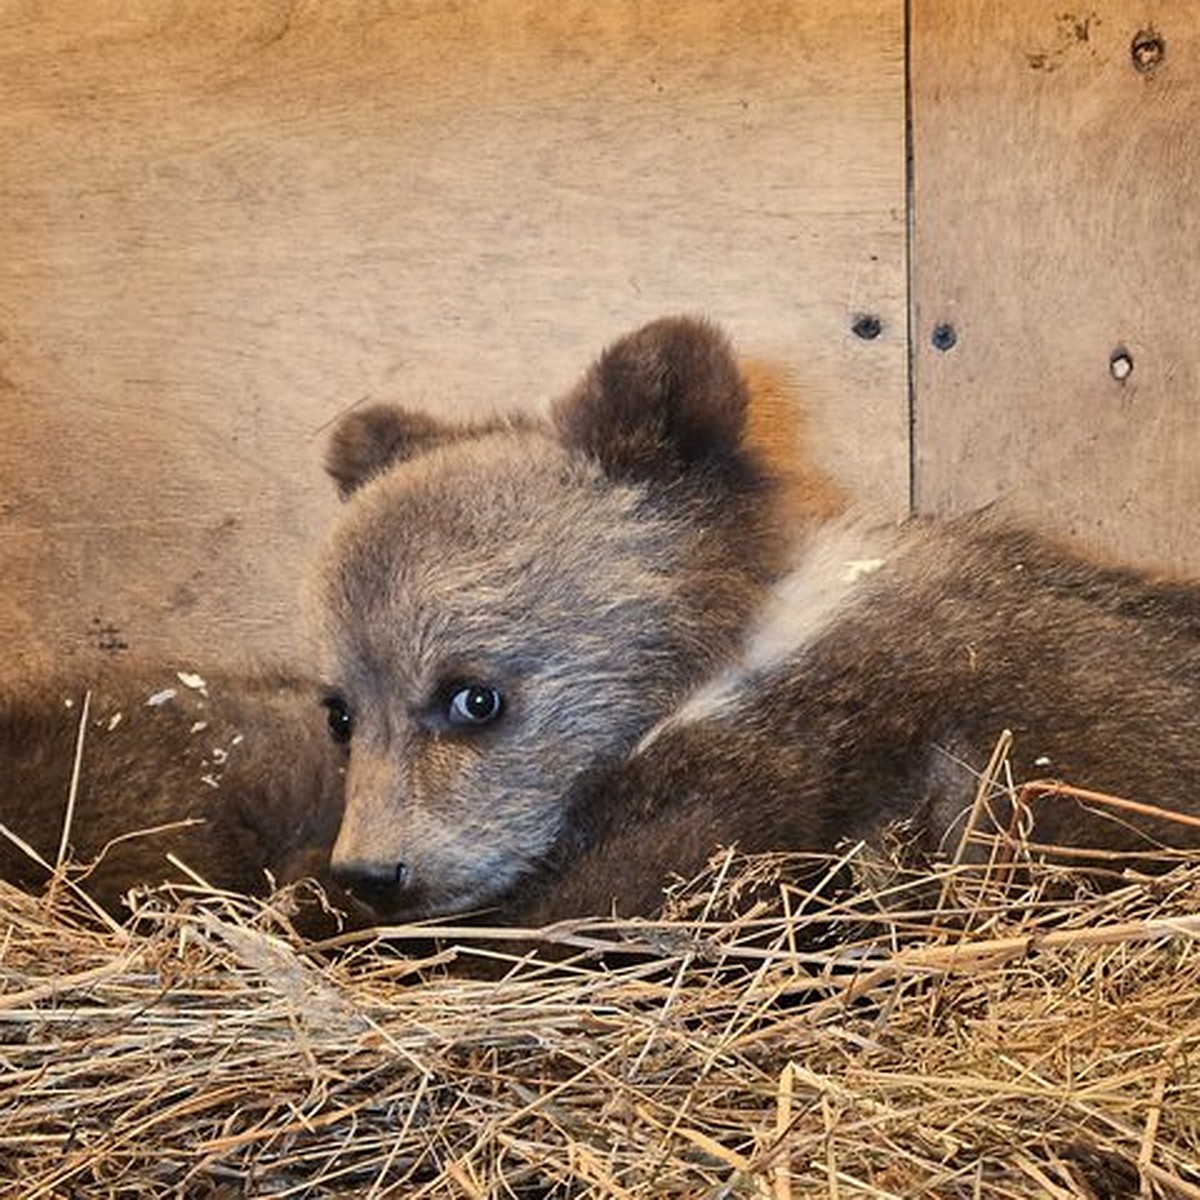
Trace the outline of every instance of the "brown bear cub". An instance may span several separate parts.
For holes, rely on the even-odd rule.
[[[912,820],[931,848],[949,835],[976,791],[975,776],[1003,727],[1016,731],[1018,775],[1052,775],[1194,812],[1200,797],[1200,752],[1191,733],[1200,707],[1200,590],[1157,586],[1134,573],[1101,569],[982,519],[875,531],[840,521],[793,531],[809,551],[783,579],[789,543],[767,462],[747,434],[747,388],[723,336],[700,321],[659,321],[614,344],[544,423],[526,418],[456,428],[394,408],[351,414],[335,435],[328,466],[350,504],[322,559],[317,583],[331,728],[350,748],[345,815],[333,854],[334,874],[385,919],[489,909],[504,922],[618,909],[627,915],[655,910],[666,875],[693,873],[720,843],[758,849],[829,849],[844,838],[874,838],[894,819]],[[1196,831],[1045,803],[1036,837],[1133,850],[1196,839]]]
[[[0,821],[14,837],[0,833],[0,877],[27,888],[41,887],[56,864],[66,825],[86,690],[91,688],[79,757],[80,770],[65,840],[71,876],[91,898],[117,916],[127,912],[122,898],[131,886],[190,878],[167,859],[172,854],[212,887],[265,896],[271,887],[311,876],[328,882],[329,851],[341,818],[344,753],[329,740],[315,685],[284,674],[177,673],[162,667],[116,665],[85,685],[47,678],[0,693]]]
[[[785,489],[747,429],[750,396],[724,335],[702,322],[672,318],[645,327],[615,343],[543,422],[528,417],[455,427],[392,407],[352,413],[335,433],[328,468],[350,503],[320,565],[317,589],[334,731],[350,743],[346,813],[332,858],[338,878],[382,915],[445,913],[489,906],[521,885],[565,836],[563,796],[572,781],[599,759],[624,755],[701,680],[728,661],[803,528],[825,518],[830,504],[815,475],[797,474]]]

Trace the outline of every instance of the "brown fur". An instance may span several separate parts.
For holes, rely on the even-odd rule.
[[[544,424],[526,421],[457,428],[394,409],[354,413],[339,427],[329,454],[329,471],[352,501],[321,562],[317,585],[328,678],[354,720],[345,817],[334,853],[334,870],[384,915],[430,914],[491,904],[538,864],[560,836],[563,789],[600,757],[622,755],[697,682],[727,659],[785,559],[789,539],[780,522],[782,495],[746,433],[749,392],[724,336],[703,322],[669,318],[636,331],[607,350]],[[505,700],[496,723],[465,730],[447,721],[448,699],[458,685],[474,682],[496,687]]]
[[[1156,583],[1131,571],[1093,566],[1030,534],[973,518],[942,524],[915,523],[898,535],[863,541],[887,560],[874,574],[836,594],[830,610],[800,629],[796,644],[725,675],[654,732],[637,752],[581,779],[567,799],[556,849],[509,894],[498,913],[500,921],[538,923],[597,912],[650,913],[661,904],[663,877],[697,873],[717,846],[737,844],[742,850],[831,850],[845,839],[876,841],[895,820],[911,822],[927,852],[955,842],[982,768],[1002,728],[1015,732],[1012,769],[1017,780],[1048,776],[1185,813],[1200,813],[1200,587]],[[1102,810],[1055,795],[1035,805],[1032,841],[1155,856],[1166,846],[1200,846],[1196,826]],[[828,561],[801,566],[791,595],[813,595],[828,584]],[[1002,827],[1010,817],[1001,797],[993,810]],[[856,545],[853,533],[837,550]]]
[[[745,442],[770,476],[776,481],[780,520],[785,528],[800,531],[809,530],[845,512],[849,503],[846,493],[815,465],[808,450],[810,439],[803,406],[798,400],[798,391],[785,366],[760,360],[743,360],[740,365],[749,396]]]
[[[69,833],[70,860],[86,871],[71,874],[96,901],[115,914],[125,911],[122,898],[132,886],[188,878],[166,860],[170,852],[214,887],[265,896],[272,882],[282,885],[310,875],[329,884],[328,857],[341,815],[343,752],[329,741],[315,685],[283,674],[262,672],[243,675],[203,672],[205,693],[186,687],[170,668],[116,665],[100,677],[83,680],[45,679],[12,688],[0,698],[0,821],[53,865],[64,824],[84,693],[91,689],[90,709],[83,742],[82,771]],[[0,837],[0,876],[30,889],[44,884],[48,873],[8,838]],[[149,697],[172,688],[176,695],[160,705],[147,704]]]

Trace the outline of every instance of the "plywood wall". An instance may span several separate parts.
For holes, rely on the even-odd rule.
[[[671,311],[701,311],[727,323],[747,351],[792,364],[830,466],[894,512],[907,504],[903,0],[611,2],[507,0],[371,3],[66,0],[52,6],[0,0],[0,200],[5,236],[0,272],[0,669],[139,651],[188,659],[243,651],[290,652],[298,645],[298,579],[334,508],[318,467],[324,430],[342,409],[365,399],[398,398],[438,411],[540,405],[565,388],[602,343],[639,321]],[[864,341],[851,330],[861,312],[879,317],[880,336]]]
[[[961,511],[997,500],[1091,546],[1171,571],[1200,573],[1200,540],[1193,515],[1200,509],[1200,7],[1190,4],[1101,0],[1081,6],[963,0],[916,0],[911,41],[914,155],[914,480],[917,505],[927,512]]]
[[[875,511],[958,511],[994,501],[1130,560],[1200,572],[1191,515],[1200,505],[1200,268],[1200,9],[1158,0],[1100,0],[1076,11],[1035,0],[779,0],[370,2],[69,0],[51,6],[0,0],[0,417],[0,675],[32,665],[142,652],[188,661],[242,653],[295,653],[302,644],[299,595],[306,562],[335,512],[318,464],[328,425],[351,404],[393,397],[438,412],[541,406],[564,389],[599,347],[628,327],[670,311],[703,312],[727,324],[747,353],[790,365],[820,459]]]

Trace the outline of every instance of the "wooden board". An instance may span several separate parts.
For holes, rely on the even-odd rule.
[[[1098,548],[1172,571],[1200,571],[1194,515],[1200,508],[1200,343],[1197,339],[1200,281],[1195,257],[1200,236],[1200,8],[1190,5],[1099,0],[1077,9],[1030,0],[1001,5],[982,0],[916,0],[912,7],[912,79],[914,154],[914,270],[915,496],[922,511],[954,511],[1000,500]],[[939,325],[952,327],[957,341],[945,351],[932,344]],[[1118,380],[1109,363],[1126,352],[1133,371]]]
[[[792,364],[830,465],[887,511],[907,503],[903,11],[901,0],[607,2],[321,3],[76,0],[45,6],[0,2],[0,202],[6,218],[0,288],[0,573],[0,669],[130,650],[189,658],[298,648],[298,581],[335,508],[318,466],[324,431],[342,409],[365,399],[399,398],[439,411],[541,405],[569,385],[597,348],[628,327],[668,311],[700,311],[726,323],[748,352]],[[855,338],[850,325],[862,311],[881,318],[879,338]]]

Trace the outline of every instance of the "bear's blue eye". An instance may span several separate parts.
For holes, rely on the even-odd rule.
[[[327,717],[330,734],[334,741],[340,744],[345,744],[350,741],[353,731],[353,718],[348,705],[343,697],[334,692],[322,698],[321,703],[327,710]]]
[[[493,722],[500,716],[503,706],[502,696],[495,688],[480,684],[469,684],[456,688],[450,695],[447,706],[447,718],[450,724],[457,726],[477,726]]]

